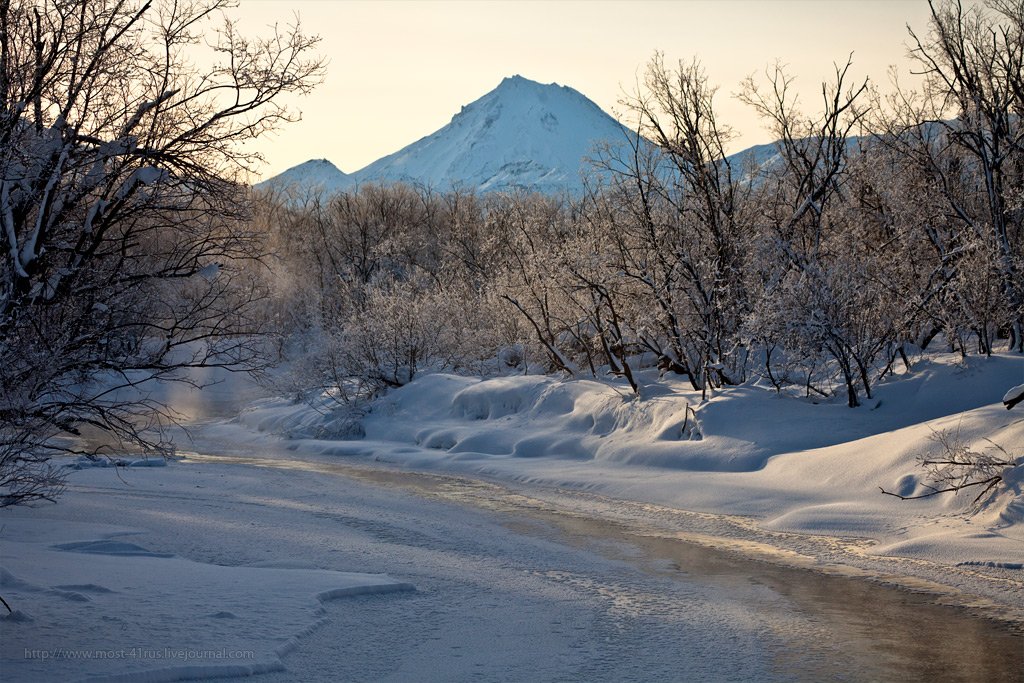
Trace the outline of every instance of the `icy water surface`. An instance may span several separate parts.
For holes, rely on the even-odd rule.
[[[671,680],[1024,681],[1024,638],[1010,629],[957,608],[934,604],[931,596],[885,587],[865,580],[794,569],[666,536],[663,530],[588,516],[498,485],[461,478],[352,466],[343,463],[275,457],[193,456],[193,461],[255,465],[275,479],[275,495],[287,498],[300,479],[331,487],[332,496],[313,513],[354,535],[342,551],[359,558],[352,571],[385,571],[417,585],[418,593],[393,599],[359,598],[330,606],[328,623],[305,639],[285,663],[290,671],[265,680],[667,681]]]

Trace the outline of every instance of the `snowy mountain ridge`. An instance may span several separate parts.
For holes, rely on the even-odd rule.
[[[520,189],[549,193],[582,191],[581,174],[588,164],[587,159],[601,143],[620,144],[635,134],[574,88],[553,83],[545,85],[517,75],[506,78],[493,90],[461,109],[448,124],[437,131],[351,174],[345,174],[325,159],[305,162],[261,183],[257,187],[319,187],[329,193],[370,182],[404,182],[424,185],[441,190],[464,188],[483,192]]]
[[[504,78],[496,88],[464,107],[444,127],[348,175],[326,159],[311,159],[256,185],[263,189],[275,188],[300,191],[318,189],[330,194],[369,183],[405,183],[445,191],[458,188],[482,192],[520,189],[548,194],[568,193],[578,195],[583,191],[583,175],[594,173],[590,160],[604,144],[616,149],[636,137],[636,132],[622,125],[579,91],[556,83],[542,84],[518,75]],[[772,142],[753,146],[728,156],[735,173],[754,173],[780,162],[778,143]],[[848,144],[855,145],[858,138],[853,137]]]

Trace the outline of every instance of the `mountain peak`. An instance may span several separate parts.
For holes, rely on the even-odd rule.
[[[301,168],[305,166],[313,167],[317,167],[321,170],[334,171],[343,175],[346,175],[331,162],[325,158],[318,159],[313,159],[303,163],[293,168]]]
[[[484,100],[490,96],[507,97],[520,97],[529,93],[543,97],[549,94],[562,93],[573,93],[584,97],[568,86],[563,86],[556,82],[545,84],[516,74],[503,78],[496,88],[479,100]]]
[[[321,190],[329,194],[345,188],[351,183],[351,176],[343,172],[327,159],[322,158],[309,160],[288,169],[282,173],[258,185],[263,188],[271,186],[285,190],[294,189],[303,189]]]
[[[545,84],[524,77],[518,74],[513,74],[515,75],[504,77],[495,90],[520,88],[525,87],[536,87],[540,88],[559,87],[557,83]]]
[[[534,82],[518,74],[514,74],[510,76],[504,77],[498,87],[507,86],[513,86],[517,84],[528,82]]]

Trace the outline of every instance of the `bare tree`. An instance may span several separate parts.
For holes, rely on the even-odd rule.
[[[783,266],[803,271],[813,262],[822,243],[827,224],[824,218],[827,204],[840,193],[842,178],[850,152],[851,137],[866,113],[855,105],[867,88],[867,81],[849,84],[852,58],[842,65],[836,65],[833,79],[821,83],[822,111],[810,118],[799,111],[795,96],[791,93],[792,79],[780,64],[767,71],[767,85],[761,85],[752,76],[746,80],[739,98],[755,109],[775,136],[779,161],[762,169],[765,176],[763,190],[771,201],[766,207],[772,233],[786,258]]]
[[[716,92],[698,61],[668,67],[659,53],[649,63],[642,88],[624,102],[636,119],[637,135],[626,145],[605,156],[602,163],[611,173],[610,187],[592,203],[601,223],[610,226],[607,237],[615,257],[615,268],[642,292],[654,313],[637,343],[657,355],[661,366],[687,376],[693,387],[705,393],[715,387],[740,381],[744,356],[737,334],[748,303],[742,275],[744,253],[740,215],[743,196],[750,186],[734,178],[732,164],[724,150],[733,133],[717,120],[714,100]]]
[[[580,313],[567,304],[560,281],[565,272],[557,251],[571,231],[562,203],[549,198],[516,194],[499,198],[488,206],[487,229],[499,240],[500,268],[497,280],[501,298],[526,320],[547,360],[549,370],[574,375],[580,370],[568,346],[575,340],[579,340]]]
[[[1010,348],[1024,352],[1024,289],[1021,284],[1022,256],[1021,244],[1024,237],[1024,212],[1021,205],[1021,185],[1024,180],[1024,76],[1024,11],[1019,2],[999,0],[965,10],[959,0],[928,0],[932,18],[927,35],[920,36],[911,29],[912,53],[925,79],[922,94],[926,123],[939,129],[961,162],[953,167],[938,165],[932,169],[947,186],[962,186],[964,191],[944,193],[954,214],[992,254],[991,267],[999,280],[1005,305],[1002,323],[1008,328]]]
[[[767,72],[767,86],[749,78],[740,97],[756,109],[776,136],[777,159],[760,169],[759,199],[763,208],[762,228],[758,231],[757,264],[750,272],[759,281],[750,289],[759,292],[757,333],[769,347],[781,341],[792,350],[801,352],[813,364],[823,356],[838,366],[851,408],[859,405],[858,385],[871,396],[870,364],[887,339],[876,336],[867,304],[871,296],[856,278],[860,264],[850,259],[856,255],[848,229],[852,223],[842,209],[849,199],[843,194],[851,153],[851,137],[865,115],[856,105],[868,86],[866,81],[849,85],[851,61],[836,66],[833,79],[821,83],[822,110],[812,118],[801,113],[791,92],[792,80],[779,65]]]
[[[223,0],[181,2],[109,0],[0,0],[0,222],[4,255],[0,264],[0,506],[53,497],[59,490],[61,477],[48,461],[50,454],[82,448],[54,437],[78,434],[84,424],[104,431],[113,438],[160,450],[163,439],[143,433],[146,427],[160,425],[170,414],[145,391],[154,381],[189,381],[188,368],[217,366],[243,369],[258,360],[253,338],[261,329],[250,313],[263,294],[246,261],[259,255],[259,237],[249,228],[247,175],[260,158],[239,145],[297,117],[280,103],[281,95],[305,92],[319,80],[323,64],[311,54],[316,42],[294,26],[276,29],[267,38],[245,39],[224,12],[232,6]],[[210,64],[201,68],[190,60],[207,46]]]

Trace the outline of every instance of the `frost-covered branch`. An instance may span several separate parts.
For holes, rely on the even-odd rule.
[[[173,413],[138,389],[139,384],[189,380],[189,368],[255,369],[262,363],[258,339],[264,325],[256,314],[267,292],[259,274],[263,238],[250,227],[251,199],[242,176],[257,158],[239,145],[294,117],[280,102],[282,94],[307,92],[322,76],[322,61],[312,53],[318,40],[293,27],[276,30],[270,39],[246,40],[234,28],[211,46],[222,65],[199,75],[187,57],[195,50],[209,49],[203,36],[233,5],[225,0],[21,0],[0,3],[0,237],[4,255],[0,262],[0,492],[5,505],[48,497],[59,490],[59,471],[46,465],[57,448],[80,448],[55,439],[88,425],[141,448],[162,449],[161,437],[146,434],[146,428],[173,420]]]
[[[972,501],[972,505],[977,505],[998,489],[1008,469],[1018,467],[1018,462],[1001,446],[987,439],[989,446],[981,451],[974,450],[961,441],[958,432],[942,431],[933,433],[932,440],[938,445],[939,455],[924,455],[918,458],[920,465],[926,469],[928,481],[923,483],[924,492],[916,495],[903,495],[880,488],[882,493],[905,500],[922,499],[945,493],[957,493],[963,490],[981,487],[980,491]]]

